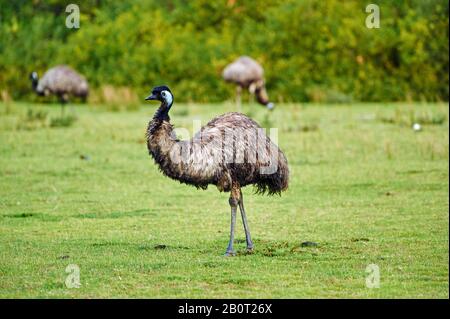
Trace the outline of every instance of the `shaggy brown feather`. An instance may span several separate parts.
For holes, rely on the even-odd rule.
[[[70,95],[86,99],[89,93],[89,87],[85,78],[74,70],[66,65],[59,65],[50,69],[43,75],[41,79],[33,79],[33,87],[37,94],[46,96],[53,94],[57,96],[66,103]]]
[[[182,183],[189,184],[205,190],[209,184],[216,185],[220,191],[231,191],[233,185],[244,186],[254,184],[258,193],[279,194],[288,188],[289,170],[287,160],[282,151],[263,133],[261,128],[255,121],[240,113],[227,113],[213,119],[208,123],[190,140],[182,141],[176,138],[170,120],[167,107],[162,104],[148,125],[146,136],[149,153],[165,175]],[[265,173],[261,171],[271,167],[276,166],[271,172]]]
[[[264,75],[264,71],[261,65],[253,59],[247,56],[240,56],[238,59],[226,66],[222,73],[223,79],[228,82],[232,82],[244,89],[249,89],[250,92],[255,94],[257,101],[264,106],[270,103],[268,95],[265,86]]]

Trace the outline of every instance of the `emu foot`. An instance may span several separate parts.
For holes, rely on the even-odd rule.
[[[231,257],[236,256],[236,255],[235,251],[225,251],[227,252],[223,255],[226,257]]]
[[[250,254],[254,252],[254,246],[250,246],[249,248],[248,246],[246,250],[248,254]]]

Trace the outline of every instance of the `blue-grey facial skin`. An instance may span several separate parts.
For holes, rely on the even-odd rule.
[[[166,105],[170,107],[173,103],[173,98],[172,94],[168,91],[167,92],[166,90],[161,92],[161,96],[165,101]]]

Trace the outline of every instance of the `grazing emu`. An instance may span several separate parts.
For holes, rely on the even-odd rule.
[[[247,251],[253,250],[253,243],[251,239],[245,212],[241,187],[253,184],[259,193],[278,194],[287,189],[289,170],[286,158],[283,153],[270,139],[256,122],[241,113],[229,113],[216,117],[203,127],[191,140],[181,141],[176,138],[168,114],[173,104],[174,98],[168,86],[159,86],[154,88],[146,100],[157,100],[161,103],[153,118],[149,123],[146,134],[149,153],[165,175],[182,183],[193,185],[199,188],[206,189],[209,184],[216,185],[219,191],[230,192],[229,204],[231,208],[231,224],[230,239],[226,254],[228,256],[234,255],[233,245],[237,206],[239,206],[246,236]]]
[[[62,108],[61,110],[64,115],[64,105],[69,101],[69,96],[80,97],[85,101],[89,92],[88,84],[85,78],[69,67],[64,65],[59,65],[48,70],[40,80],[38,77],[37,72],[31,72],[30,77],[33,89],[38,95],[45,96],[52,94],[57,96],[61,103]]]
[[[239,110],[241,108],[241,95],[242,89],[249,89],[249,92],[255,95],[259,103],[265,106],[269,109],[273,109],[274,104],[270,102],[265,88],[264,75],[264,70],[260,64],[248,56],[242,56],[235,61],[227,66],[223,71],[222,75],[225,81],[232,82],[237,84],[237,102]]]

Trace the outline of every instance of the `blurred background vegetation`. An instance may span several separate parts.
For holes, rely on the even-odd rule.
[[[271,98],[278,102],[298,102],[302,101],[327,102],[420,100],[425,101],[448,101],[449,93],[448,1],[438,0],[381,1],[297,0],[246,1],[232,0],[215,1],[207,0],[147,0],[125,1],[103,0],[70,1],[50,0],[0,0],[0,90],[4,99],[35,99],[27,76],[35,69],[42,75],[45,70],[57,64],[68,64],[86,76],[92,88],[91,99],[100,103],[106,98],[115,100],[114,94],[132,99],[142,98],[153,85],[166,83],[174,90],[178,101],[214,102],[229,99],[235,87],[222,81],[221,70],[235,58],[243,54],[251,56],[265,66],[267,85]],[[366,7],[371,1],[379,5],[381,14],[381,29],[369,29],[365,27]],[[69,29],[65,27],[66,7],[71,2],[78,3],[81,13],[80,29]]]

